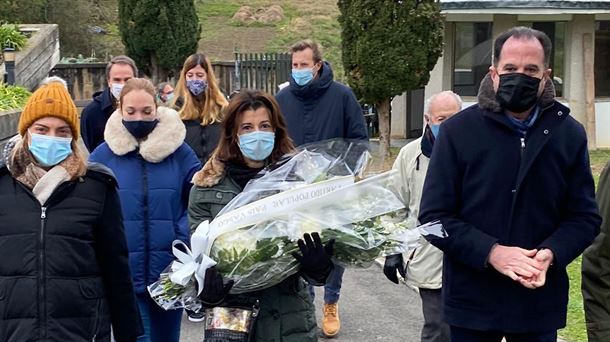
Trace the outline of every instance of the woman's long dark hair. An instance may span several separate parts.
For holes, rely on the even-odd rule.
[[[261,108],[266,108],[268,112],[271,125],[275,133],[275,141],[273,150],[269,158],[271,163],[275,163],[284,155],[295,151],[294,145],[287,131],[285,121],[278,104],[274,97],[264,92],[256,90],[243,90],[233,96],[225,112],[224,119],[222,123],[222,130],[219,144],[214,154],[219,161],[226,162],[230,162],[244,165],[245,161],[240,150],[238,135],[239,124],[244,112],[251,110],[255,111]]]

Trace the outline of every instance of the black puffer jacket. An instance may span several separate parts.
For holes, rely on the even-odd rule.
[[[186,134],[185,141],[195,152],[202,165],[206,163],[212,153],[215,149],[219,142],[221,131],[221,123],[215,123],[203,126],[202,126],[199,120],[182,120],[186,128]]]
[[[0,171],[0,293],[0,342],[46,341],[110,341],[110,322],[117,342],[133,341],[143,332],[129,270],[126,241],[124,236],[121,211],[114,179],[106,173],[90,170],[76,181],[65,182],[56,189],[45,204],[41,206],[30,190],[13,178],[5,166]]]

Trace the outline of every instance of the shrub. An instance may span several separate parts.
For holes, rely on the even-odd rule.
[[[23,87],[8,85],[0,83],[0,112],[5,111],[16,109],[21,109],[25,104],[31,93]]]
[[[11,47],[17,50],[21,50],[25,46],[27,41],[27,37],[22,33],[20,31],[17,25],[13,24],[2,24],[0,27],[0,49],[4,49],[6,47]]]

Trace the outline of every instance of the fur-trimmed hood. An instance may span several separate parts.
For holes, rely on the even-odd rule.
[[[166,107],[158,107],[157,112],[158,124],[145,140],[138,142],[129,132],[122,123],[122,116],[119,108],[111,114],[106,125],[104,134],[104,138],[110,149],[115,154],[121,156],[134,151],[139,148],[140,155],[147,161],[153,163],[159,163],[177,150],[183,144],[186,133],[185,127],[176,111]]]
[[[493,87],[493,84],[490,73],[487,73],[481,83],[478,94],[478,104],[481,109],[493,112],[503,112],[502,108],[496,99],[496,94]],[[555,96],[555,89],[552,80],[548,79],[546,82],[545,87],[540,97],[539,103],[543,109],[553,103]]]
[[[225,176],[226,170],[225,163],[221,161],[216,158],[216,153],[214,153],[205,164],[202,169],[195,173],[192,179],[192,183],[196,186],[204,187],[207,188],[212,187],[220,183]]]

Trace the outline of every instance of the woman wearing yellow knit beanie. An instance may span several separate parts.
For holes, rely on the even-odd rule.
[[[79,127],[77,111],[62,79],[50,77],[34,92],[23,109],[18,126],[19,135],[5,152],[5,166],[0,167],[0,247],[3,257],[0,261],[0,310],[4,313],[0,320],[0,341],[110,341],[111,324],[116,341],[134,341],[143,332],[131,281],[119,199],[114,178],[108,170],[98,165],[88,165],[78,145]]]

